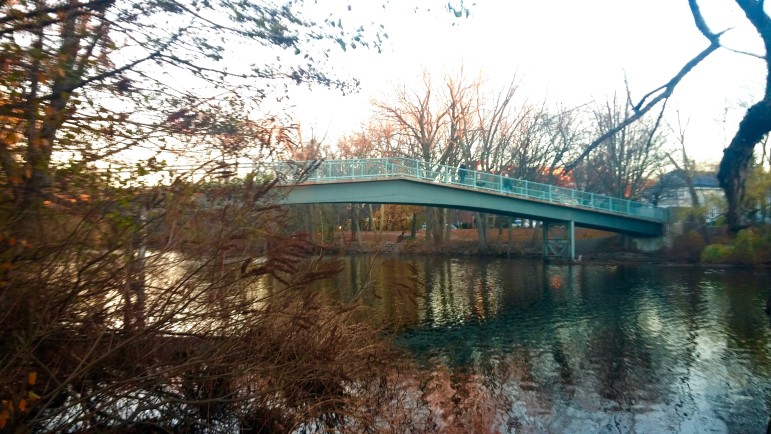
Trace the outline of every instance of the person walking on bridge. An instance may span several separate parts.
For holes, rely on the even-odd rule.
[[[467,171],[465,162],[459,166],[458,173],[459,180],[461,184],[465,184],[466,171]]]

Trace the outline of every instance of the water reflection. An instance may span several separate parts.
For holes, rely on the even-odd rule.
[[[506,415],[509,423],[529,431],[583,432],[610,429],[614,432],[763,432],[771,406],[771,332],[763,309],[768,290],[769,271],[727,270],[714,271],[692,268],[545,265],[537,261],[429,258],[375,259],[368,257],[346,257],[346,271],[322,287],[343,300],[358,297],[371,306],[378,319],[402,330],[398,342],[410,350],[429,370],[443,365],[457,372],[480,374],[505,390],[510,404]]]

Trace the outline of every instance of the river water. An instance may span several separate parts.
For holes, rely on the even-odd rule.
[[[423,368],[475,376],[506,397],[500,430],[523,432],[764,432],[771,409],[771,324],[763,309],[771,288],[770,270],[745,270],[635,265],[552,265],[530,260],[424,257],[381,257],[355,256],[344,258],[344,271],[335,279],[321,284],[326,291],[345,300],[357,297],[373,308],[374,318],[395,330],[396,342],[408,350]]]

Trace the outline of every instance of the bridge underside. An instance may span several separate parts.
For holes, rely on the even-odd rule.
[[[663,226],[662,222],[633,217],[526,199],[422,181],[403,179],[382,179],[378,180],[325,183],[308,183],[291,187],[282,203],[290,204],[337,203],[373,203],[417,205],[468,210],[479,212],[528,218],[554,224],[573,222],[574,226],[602,230],[631,235],[637,237],[654,237],[662,235]]]

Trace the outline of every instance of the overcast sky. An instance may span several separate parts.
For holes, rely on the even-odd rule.
[[[359,77],[362,84],[360,93],[343,97],[334,92],[315,88],[310,92],[300,91],[295,99],[297,117],[306,130],[311,127],[331,141],[357,128],[367,118],[370,98],[380,98],[398,82],[414,83],[423,68],[438,76],[459,69],[461,65],[470,77],[480,73],[496,90],[517,75],[522,94],[535,101],[547,100],[569,106],[601,101],[616,91],[622,92],[625,73],[634,97],[639,97],[669,80],[685,63],[708,45],[707,40],[696,30],[686,0],[476,0],[468,18],[452,19],[450,14],[441,10],[442,2],[436,2],[433,10],[423,1],[424,9],[414,12],[416,1],[392,0],[385,10],[376,2],[350,0],[351,10],[347,10],[347,2],[340,2],[341,10],[332,12],[354,21],[383,23],[389,36],[382,53],[357,49],[336,57],[336,70]],[[761,60],[722,49],[700,65],[682,82],[669,106],[672,120],[676,108],[689,123],[687,138],[689,150],[700,161],[718,161],[742,114],[741,104],[751,102],[762,90],[765,71]],[[723,38],[724,44],[745,51],[761,52],[760,40],[733,0],[699,0],[707,22],[714,32],[732,28]],[[726,106],[729,110],[727,121],[723,122]]]

